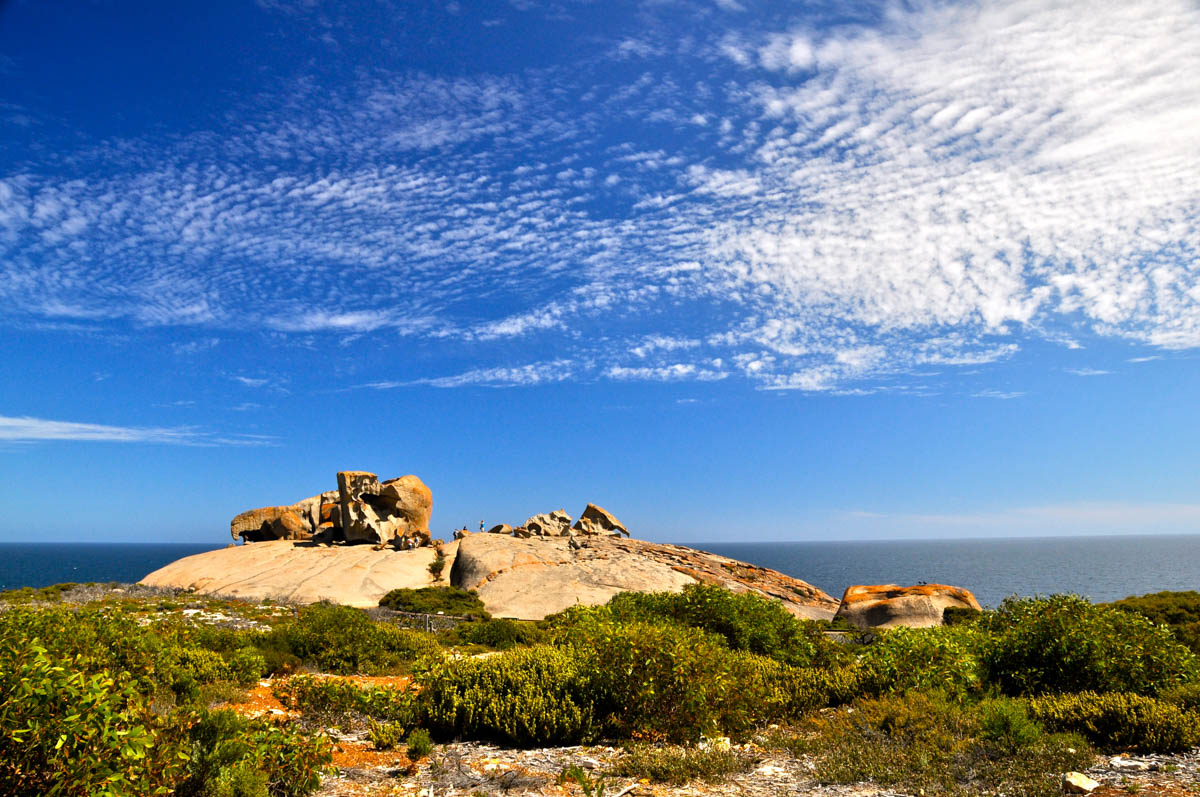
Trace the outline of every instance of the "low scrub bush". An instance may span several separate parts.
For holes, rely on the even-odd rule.
[[[442,738],[487,739],[520,746],[573,743],[590,739],[595,735],[595,718],[576,659],[567,652],[544,646],[519,648],[486,658],[462,658],[438,662],[422,675],[419,697],[420,723]]]
[[[247,720],[228,710],[199,713],[187,731],[190,747],[186,778],[173,791],[179,797],[209,797],[214,794],[242,797],[302,797],[315,791],[320,784],[320,778],[331,760],[330,744],[322,737],[311,737],[265,720]]]
[[[668,624],[625,623],[598,620],[575,625],[558,641],[578,662],[604,731],[615,736],[690,742],[704,735],[743,735],[758,724],[785,715],[789,709],[786,680],[791,671],[785,664],[741,651],[729,651],[722,637],[697,629]]]
[[[381,723],[369,718],[368,725],[368,738],[376,750],[385,751],[395,749],[403,738],[403,727],[400,723],[386,722]]]
[[[339,674],[380,674],[397,672],[418,657],[441,650],[433,636],[424,632],[402,629],[387,623],[375,623],[364,611],[348,607],[328,604],[316,604],[302,610],[296,621],[276,627],[270,634],[268,646],[284,650],[324,671]]]
[[[1088,767],[1092,754],[1083,738],[1074,735],[1044,733],[1023,713],[1019,704],[987,701],[973,708],[934,692],[911,692],[857,701],[853,710],[813,716],[801,723],[796,734],[772,735],[767,742],[814,757],[819,780],[836,783],[872,782],[911,793],[950,794],[1017,794],[1049,797],[1061,793],[1059,779],[1063,771]]]
[[[271,692],[288,709],[325,715],[354,713],[379,721],[409,724],[415,719],[414,694],[404,689],[376,687],[362,687],[349,681],[331,678],[315,678],[311,676],[296,676],[274,684]]]
[[[475,592],[451,586],[439,586],[415,589],[403,588],[390,591],[380,599],[379,606],[397,611],[433,614],[442,613],[446,615],[486,619],[490,617],[484,608],[484,604]]]
[[[943,611],[942,620],[943,624],[948,626],[959,625],[969,625],[974,623],[979,620],[982,614],[980,610],[969,607],[958,607],[952,606],[946,607]]]
[[[0,591],[0,602],[12,603],[55,602],[61,600],[62,594],[79,585],[72,582],[67,582],[38,588],[26,586],[9,590]]]
[[[457,638],[466,643],[483,645],[494,649],[505,650],[520,645],[531,645],[545,642],[547,633],[534,623],[508,619],[491,619],[480,622],[464,623],[457,628]]]
[[[195,705],[237,693],[236,682],[258,677],[263,658],[250,648],[234,650],[227,655],[196,645],[196,638],[174,625],[144,626],[118,609],[71,611],[55,607],[32,611],[21,608],[0,612],[0,794],[129,797],[165,793],[211,797],[297,797],[313,792],[329,754],[320,741],[267,723],[249,723],[228,712],[209,712]],[[173,698],[186,698],[191,705],[172,709]]]
[[[755,760],[749,756],[733,751],[727,746],[701,748],[693,746],[656,746],[642,744],[629,747],[617,762],[616,772],[621,775],[662,783],[682,785],[692,781],[717,782],[732,774],[745,772],[754,765]]]
[[[1128,597],[1105,605],[1119,610],[1139,614],[1157,624],[1178,625],[1200,622],[1200,592],[1192,591],[1163,591],[1155,593]]]
[[[415,762],[428,755],[433,751],[433,742],[428,732],[424,729],[419,728],[413,730],[408,736],[406,740],[406,754],[410,761]]]
[[[1200,716],[1167,702],[1136,694],[1083,692],[1079,694],[1047,696],[1030,700],[1029,714],[1048,728],[1079,733],[1097,745],[1112,750],[1130,749],[1141,752],[1156,753],[1176,752],[1189,749],[1200,742]]]
[[[551,619],[551,625],[570,625],[589,615],[618,622],[638,622],[656,624],[664,621],[699,629],[719,635],[731,650],[741,650],[773,658],[792,665],[805,666],[836,657],[840,648],[827,641],[817,625],[794,617],[780,603],[752,593],[738,594],[719,586],[692,584],[677,592],[640,593],[636,592],[618,593],[603,609],[581,609],[569,610]]]
[[[1176,705],[1186,711],[1200,711],[1200,683],[1190,683],[1166,690],[1158,695],[1159,700]]]
[[[1196,657],[1173,637],[1168,628],[1155,624],[1139,614],[1095,605],[1075,595],[1056,595],[1048,598],[1006,599],[996,611],[987,613],[976,627],[991,633],[985,659],[989,679],[1010,695],[1087,692],[1124,692],[1151,695],[1194,678]]]
[[[93,668],[89,663],[50,654],[38,639],[26,641],[0,640],[0,793],[15,795],[126,795],[135,796],[166,793],[183,772],[182,747],[162,731],[162,721],[152,714],[130,675]]]
[[[866,647],[859,659],[857,669],[858,687],[866,694],[878,695],[890,692],[901,692],[913,689],[936,689],[952,695],[965,695],[980,689],[984,667],[979,656],[986,642],[984,636],[968,626],[913,628],[900,627],[882,631],[877,639]]]
[[[1165,591],[1139,596],[1132,596],[1106,605],[1118,610],[1138,614],[1155,623],[1168,625],[1177,639],[1195,653],[1200,653],[1200,593],[1193,591]]]

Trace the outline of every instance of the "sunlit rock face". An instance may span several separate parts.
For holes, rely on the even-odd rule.
[[[271,540],[310,540],[330,544],[336,542],[390,544],[405,549],[430,545],[429,523],[433,504],[431,491],[418,477],[411,475],[380,482],[375,474],[364,471],[342,471],[337,474],[337,489],[321,493],[291,505],[259,508],[240,513],[231,522],[231,535],[235,541],[256,542]]]
[[[881,585],[853,585],[845,591],[836,615],[861,628],[906,626],[911,627],[924,627],[941,625],[945,608],[957,607],[981,610],[980,604],[969,590],[960,587],[938,584],[924,584],[906,587],[891,584]]]

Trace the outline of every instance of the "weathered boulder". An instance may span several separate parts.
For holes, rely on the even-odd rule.
[[[615,516],[604,509],[592,503],[588,503],[584,511],[572,528],[580,533],[592,535],[604,533],[629,535],[628,531]]]
[[[330,544],[341,541],[387,543],[406,548],[428,545],[430,537],[429,523],[432,510],[432,493],[418,477],[410,475],[380,483],[374,474],[363,471],[344,471],[337,474],[338,489],[313,496],[289,506],[267,507],[238,514],[231,523],[232,538],[253,542],[279,539],[308,540]]]
[[[1064,774],[1062,780],[1062,786],[1064,793],[1071,794],[1088,794],[1100,787],[1100,783],[1083,773],[1072,771]]]
[[[276,539],[291,540],[306,540],[311,538],[313,532],[311,526],[307,523],[292,509],[283,513],[271,523]]]
[[[488,529],[487,533],[492,534],[506,534],[511,535],[513,531],[513,527],[505,523],[501,523]]]
[[[453,530],[453,539],[458,540],[464,537],[469,536],[474,533],[469,530],[465,528],[460,529]]]
[[[379,542],[383,537],[379,524],[379,519],[373,505],[363,499],[367,496],[378,496],[381,487],[375,474],[363,471],[342,471],[337,473],[340,518],[345,539],[348,543],[367,542]]]
[[[429,524],[433,505],[432,492],[416,475],[407,475],[402,477],[383,482],[378,495],[379,501],[390,515],[397,517],[402,521],[397,528],[400,534],[411,536],[417,534],[429,535],[430,531]]]
[[[241,513],[234,517],[231,522],[231,535],[235,541],[241,539],[249,541],[256,541],[276,539],[272,523],[285,513],[292,511],[290,506],[275,506],[249,510]]]
[[[951,607],[982,609],[971,592],[959,587],[937,584],[925,584],[907,587],[888,585],[855,585],[846,589],[836,615],[861,628],[906,626],[911,627],[924,627],[941,625],[944,609]]]
[[[235,516],[231,522],[231,535],[233,539],[254,542],[279,539],[304,540],[311,538],[318,527],[315,515],[310,504],[314,499],[306,499],[293,505],[266,507],[247,511]]]
[[[563,508],[552,512],[535,515],[529,518],[523,525],[526,530],[532,534],[543,536],[564,536],[570,528],[572,519]]]

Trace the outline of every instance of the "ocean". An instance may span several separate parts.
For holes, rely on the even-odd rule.
[[[921,581],[962,586],[972,591],[983,606],[994,608],[1006,597],[1045,595],[1068,592],[1083,595],[1095,602],[1107,602],[1130,596],[1165,590],[1200,590],[1200,535],[1123,535],[1075,537],[890,541],[697,544],[693,547],[780,571],[805,581],[840,599],[846,587],[856,584],[916,584]]]
[[[691,546],[783,572],[809,582],[838,599],[848,585],[891,583],[910,585],[921,581],[952,584],[970,589],[985,606],[994,607],[1007,596],[1074,592],[1099,602],[1163,590],[1200,590],[1200,536],[1125,536],[847,542],[697,543]],[[0,590],[68,582],[135,582],[153,570],[184,556],[224,546],[220,545],[172,544],[100,544],[0,543]]]

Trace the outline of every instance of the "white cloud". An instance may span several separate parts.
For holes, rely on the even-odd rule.
[[[1027,394],[1022,391],[1005,391],[994,389],[986,389],[972,394],[972,397],[1004,400],[1008,400],[1020,398]]]
[[[439,377],[428,377],[406,381],[383,381],[365,384],[357,387],[383,390],[422,385],[440,388],[452,388],[472,386],[495,387],[512,387],[563,382],[575,376],[575,366],[571,361],[561,360],[516,366],[473,369],[459,374]]]
[[[1067,369],[1067,372],[1079,376],[1089,377],[1090,376],[1095,376],[1108,375],[1112,373],[1111,371],[1101,369],[1089,368]]]
[[[0,441],[24,443],[58,441],[77,441],[166,444],[196,446],[243,446],[274,445],[274,438],[256,435],[222,435],[201,431],[191,427],[127,427],[37,418],[0,416]]]
[[[614,37],[615,53],[650,63],[620,85],[609,62],[500,77],[381,73],[335,91],[303,80],[276,100],[237,110],[235,127],[165,142],[113,142],[73,157],[70,179],[30,171],[0,179],[0,319],[13,325],[61,318],[85,327],[121,323],[228,330],[265,329],[306,343],[319,336],[406,335],[430,345],[472,346],[473,368],[426,384],[535,384],[556,378],[545,362],[570,362],[569,372],[613,379],[710,379],[735,373],[765,388],[841,392],[895,389],[900,375],[1015,359],[1031,338],[1077,347],[1080,338],[1119,337],[1166,349],[1200,347],[1200,79],[1200,9],[1187,0],[985,1],[899,5],[873,26],[808,27],[787,22],[761,34],[751,15],[708,13],[732,28],[668,46],[655,30]],[[509,368],[510,342],[540,364]]]

